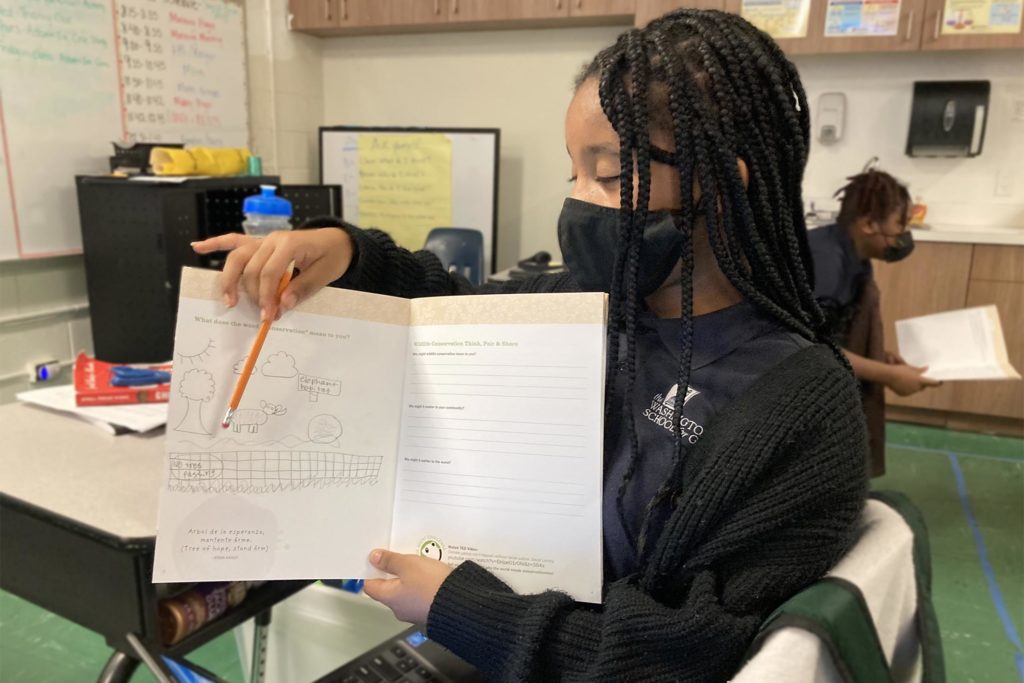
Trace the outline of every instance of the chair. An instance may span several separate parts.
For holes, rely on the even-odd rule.
[[[426,239],[424,248],[436,255],[448,272],[461,274],[473,285],[478,286],[483,283],[484,273],[484,258],[483,235],[479,230],[465,228],[439,227],[431,230]]]
[[[733,683],[887,683],[909,681],[941,683],[945,680],[941,641],[931,598],[931,572],[927,533],[921,515],[903,495],[889,492],[875,492],[863,511],[860,539],[827,576],[785,602],[764,622],[747,655],[747,661],[732,679]]]

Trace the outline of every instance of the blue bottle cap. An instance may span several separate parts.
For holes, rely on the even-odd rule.
[[[275,195],[276,187],[269,185],[261,185],[261,194],[248,197],[243,201],[243,213],[248,214],[255,214],[292,217],[292,203],[285,199]]]

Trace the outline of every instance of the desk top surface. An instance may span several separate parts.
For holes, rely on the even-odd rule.
[[[83,421],[41,408],[22,404],[0,405],[0,492],[35,506],[124,539],[150,538],[156,535],[158,496],[164,452],[164,438],[162,430],[143,435],[135,434],[112,436]]]

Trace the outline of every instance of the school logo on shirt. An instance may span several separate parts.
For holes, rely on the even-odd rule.
[[[661,427],[670,433],[674,433],[674,408],[678,390],[678,384],[674,384],[664,393],[659,392],[652,398],[649,407],[645,408],[642,415],[653,423]],[[681,438],[692,445],[697,443],[704,430],[703,426],[683,415],[680,419]],[[688,385],[683,402],[683,407],[701,392]]]
[[[670,408],[674,408],[678,390],[678,384],[674,384],[665,394],[662,403]],[[693,397],[700,393],[699,391],[691,387],[687,387],[687,390],[683,405],[685,406]]]

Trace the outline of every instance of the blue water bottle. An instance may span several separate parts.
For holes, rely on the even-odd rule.
[[[277,230],[291,230],[292,203],[285,199],[276,195],[276,187],[271,185],[261,185],[261,193],[246,198],[243,203],[243,211],[245,215],[245,219],[242,225],[246,234],[261,237]]]

